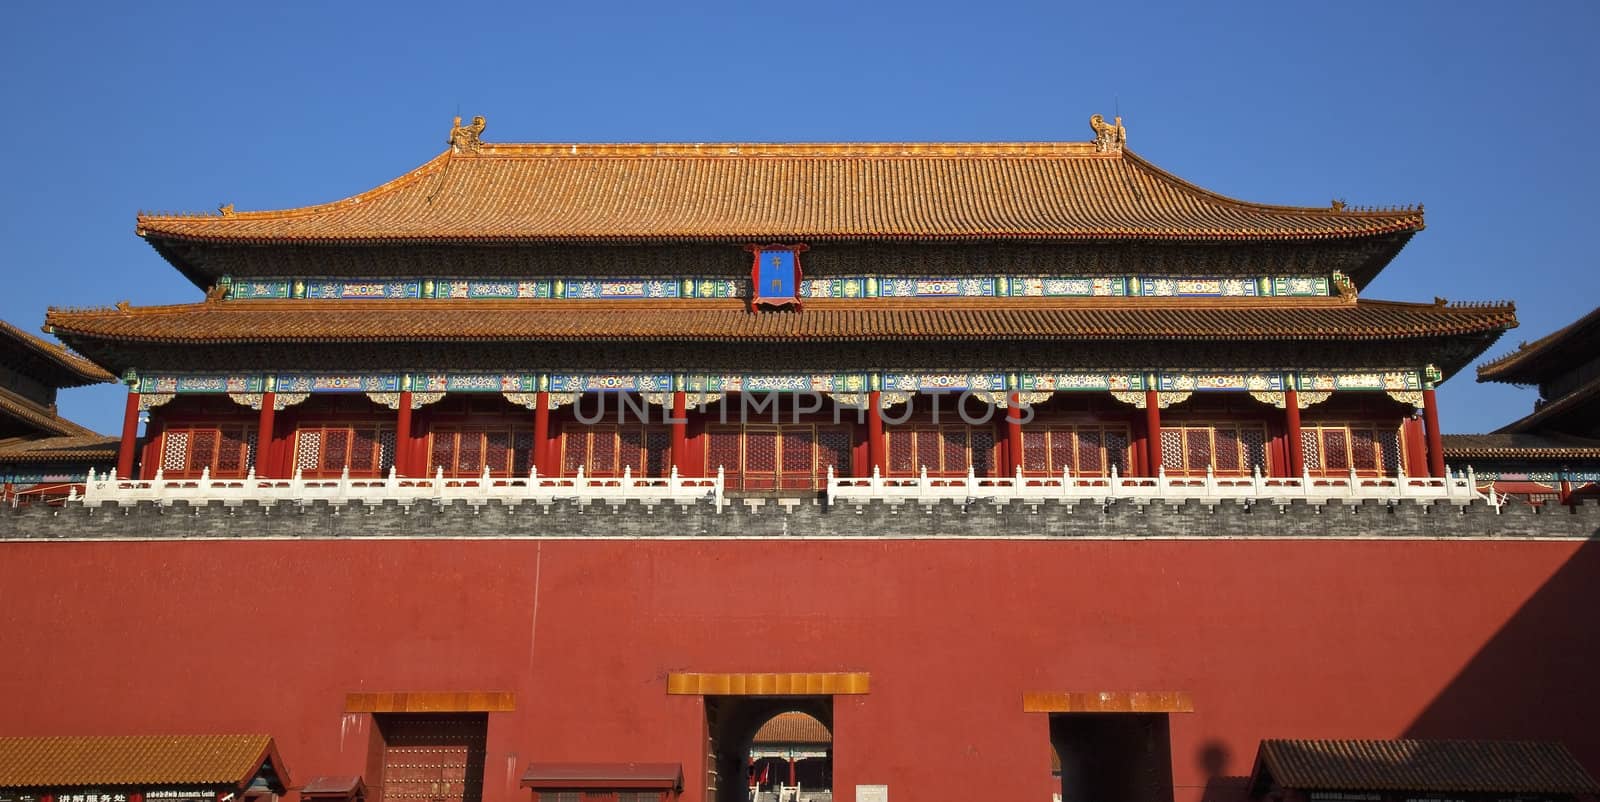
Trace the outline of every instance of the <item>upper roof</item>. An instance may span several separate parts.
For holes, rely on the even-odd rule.
[[[115,377],[97,365],[68,350],[65,346],[45,340],[4,321],[0,321],[0,363],[7,364],[51,387],[73,387],[115,381]]]
[[[1521,343],[1516,350],[1481,365],[1477,369],[1478,381],[1520,384],[1537,384],[1595,358],[1600,351],[1600,306],[1570,324],[1535,341]]]
[[[270,760],[275,774],[277,792],[283,793],[289,779],[277,755],[271,738],[266,735],[184,735],[176,736],[48,737],[0,737],[0,788],[52,788],[106,786],[190,785],[246,787],[256,776],[263,764]]]
[[[1279,787],[1304,791],[1397,791],[1459,793],[1594,794],[1600,787],[1563,745],[1557,742],[1385,740],[1265,740],[1261,742],[1251,786],[1254,797],[1266,792],[1270,783]]]
[[[1553,431],[1561,431],[1576,425],[1581,430],[1595,428],[1596,410],[1600,410],[1600,375],[1581,384],[1570,392],[1537,406],[1533,412],[1498,429],[1495,433],[1519,433]]]
[[[1423,209],[1355,210],[1338,203],[1321,208],[1262,205],[1235,200],[1194,186],[1120,147],[1088,143],[933,143],[495,144],[478,142],[477,130],[457,126],[453,148],[388,183],[341,201],[278,211],[234,211],[230,204],[217,214],[140,214],[138,232],[149,239],[262,244],[314,244],[449,242],[578,242],[912,240],[1304,240],[1409,234],[1423,228]]]

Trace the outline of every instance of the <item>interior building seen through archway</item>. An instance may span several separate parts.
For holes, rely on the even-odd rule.
[[[785,696],[781,697],[707,696],[706,701],[708,744],[708,798],[727,802],[832,802],[832,696]]]

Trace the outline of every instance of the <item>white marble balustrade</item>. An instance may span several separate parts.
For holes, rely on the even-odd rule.
[[[524,477],[491,476],[488,471],[473,477],[446,477],[441,470],[430,478],[399,478],[392,469],[387,477],[351,478],[347,468],[339,478],[305,479],[298,470],[291,479],[256,478],[253,471],[244,478],[212,479],[206,469],[200,478],[166,479],[160,471],[150,480],[118,479],[114,471],[98,476],[91,471],[81,496],[73,495],[68,500],[81,499],[87,506],[113,503],[130,506],[145,500],[166,505],[180,500],[195,506],[218,500],[233,506],[251,500],[265,505],[282,501],[305,503],[321,500],[334,504],[359,503],[380,504],[391,500],[405,505],[425,500],[444,504],[460,500],[477,506],[492,501],[511,504],[527,501],[548,503],[563,500],[616,504],[632,500],[648,503],[674,502],[688,505],[705,498],[714,501],[720,510],[723,499],[724,478],[721,469],[712,477],[681,477],[674,467],[668,477],[650,478],[632,476],[630,468],[620,477],[587,477],[580,471],[572,477],[545,477],[533,473]]]
[[[830,504],[859,503],[872,500],[929,502],[1020,499],[1033,502],[1048,500],[1116,499],[1185,501],[1190,498],[1212,503],[1226,499],[1281,504],[1297,499],[1320,504],[1332,500],[1448,500],[1463,504],[1479,498],[1498,506],[1501,500],[1477,491],[1472,471],[1440,478],[1397,476],[1361,476],[1352,471],[1346,476],[1264,477],[1257,468],[1250,476],[1216,476],[1209,468],[1204,476],[1168,476],[1163,468],[1156,477],[1121,477],[1113,470],[1109,476],[1075,476],[1065,473],[1049,476],[1024,476],[1020,470],[1013,477],[982,477],[972,474],[954,477],[928,477],[925,467],[916,477],[883,477],[875,470],[872,477],[838,477],[829,469],[826,495]]]

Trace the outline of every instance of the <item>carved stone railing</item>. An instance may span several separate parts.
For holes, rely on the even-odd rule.
[[[872,500],[937,502],[941,500],[965,501],[1022,499],[1031,501],[1095,499],[1237,501],[1284,503],[1297,499],[1320,504],[1334,499],[1423,500],[1447,500],[1465,504],[1480,498],[1497,507],[1502,503],[1491,490],[1488,496],[1478,491],[1472,471],[1440,478],[1397,476],[1362,476],[1352,471],[1346,476],[1264,477],[1257,468],[1250,476],[1216,476],[1209,468],[1203,477],[1172,477],[1161,468],[1156,477],[1120,477],[1114,468],[1109,476],[1073,476],[1067,473],[1049,476],[1026,476],[1019,470],[1014,477],[979,477],[970,470],[965,477],[929,477],[925,468],[915,477],[882,477],[875,469],[872,477],[836,477],[830,466],[827,483],[828,503],[864,503]]]
[[[358,503],[377,505],[390,501],[406,505],[426,500],[445,504],[460,500],[476,506],[494,501],[501,503],[575,501],[618,504],[628,501],[689,504],[710,498],[720,510],[723,500],[724,478],[721,468],[713,477],[681,477],[674,467],[667,478],[634,477],[628,468],[621,477],[586,477],[581,470],[572,477],[547,477],[532,473],[524,477],[493,476],[487,471],[476,477],[446,477],[441,470],[430,478],[399,478],[392,469],[386,477],[352,478],[346,468],[338,479],[305,479],[299,470],[289,479],[259,478],[252,471],[245,478],[212,479],[207,468],[198,479],[166,479],[160,470],[152,480],[117,479],[114,471],[103,475],[89,474],[81,496],[68,497],[91,506],[113,503],[128,506],[147,501],[165,505],[180,501],[197,506],[217,500],[227,504],[286,502],[304,503],[322,500],[337,504]]]

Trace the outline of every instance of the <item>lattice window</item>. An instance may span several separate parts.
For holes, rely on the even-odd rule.
[[[1301,433],[1302,449],[1302,456],[1305,469],[1310,472],[1316,472],[1322,470],[1323,466],[1321,446],[1321,439],[1316,428],[1308,429],[1303,428]]]
[[[644,449],[643,432],[636,428],[626,428],[618,431],[618,470],[631,470],[631,475],[643,475],[643,453]]]
[[[1239,443],[1242,450],[1245,463],[1243,467],[1248,473],[1258,470],[1263,474],[1267,473],[1266,456],[1266,434],[1264,429],[1250,426],[1239,429]]]
[[[887,469],[892,474],[909,475],[917,471],[914,431],[905,429],[891,429],[886,435],[888,446]]]
[[[1042,473],[1050,471],[1050,461],[1049,432],[1034,430],[1023,430],[1022,435],[1022,466],[1024,471],[1032,473]]]
[[[581,469],[587,470],[588,456],[588,440],[585,430],[580,429],[566,432],[562,441],[562,472],[566,475],[574,475]]]
[[[1163,426],[1161,433],[1163,463],[1168,473],[1195,476],[1204,475],[1208,469],[1219,475],[1246,475],[1265,458],[1265,428],[1255,424],[1239,424],[1230,422],[1200,423],[1179,421]]]
[[[707,431],[706,467],[708,475],[714,475],[720,467],[730,479],[736,480],[742,473],[741,435],[737,429],[715,429]]]
[[[753,430],[746,430],[744,457],[745,472],[747,479],[753,474],[775,474],[777,466],[777,433],[772,430]]]
[[[1115,467],[1118,473],[1125,476],[1128,472],[1129,436],[1125,430],[1107,429],[1104,433],[1104,446],[1107,464],[1104,469],[1096,468],[1095,472],[1103,471],[1108,473],[1111,467]],[[1090,473],[1089,469],[1080,461],[1080,470],[1084,473]]]
[[[996,446],[994,433],[992,429],[985,427],[968,429],[971,446],[971,470],[975,476],[985,476],[992,475],[995,469],[995,450]]]
[[[187,477],[198,477],[208,471],[212,477],[242,477],[253,463],[255,434],[253,428],[240,425],[180,426],[166,428],[161,443],[161,469],[163,474],[174,478]]]
[[[1116,430],[1103,433],[1100,429],[1084,428],[1074,430],[1071,440],[1075,443],[1073,451],[1077,459],[1075,464],[1071,465],[1073,474],[1086,476],[1105,475],[1109,469],[1102,454],[1102,449],[1113,454],[1120,460],[1126,449],[1126,436]],[[1113,443],[1116,437],[1121,437],[1122,444],[1120,449]]]
[[[813,473],[815,462],[815,445],[812,428],[808,427],[786,427],[782,429],[782,469],[785,474],[804,474],[809,477]]]
[[[506,431],[492,431],[483,433],[483,465],[487,466],[493,473],[503,475],[507,473],[511,462],[511,434]]]
[[[824,429],[818,429],[817,436],[818,441],[817,468],[819,475],[825,475],[827,468],[832,467],[837,475],[847,475],[851,473],[852,446],[851,433],[845,429]]]
[[[942,444],[943,467],[946,472],[956,474],[965,473],[970,462],[968,432],[965,428],[949,426],[941,428],[939,432]]]
[[[1382,469],[1389,474],[1397,474],[1402,464],[1402,443],[1399,429],[1381,429],[1376,432],[1379,445]]]
[[[321,458],[322,432],[318,430],[303,430],[298,433],[296,440],[296,459],[295,464],[297,469],[315,471],[320,464]]]
[[[1302,426],[1303,452],[1307,470],[1312,473],[1333,475],[1347,473],[1351,470],[1364,474],[1394,475],[1401,468],[1403,455],[1399,428],[1369,423],[1335,423],[1324,422]]]
[[[658,477],[669,476],[672,468],[671,433],[668,429],[653,428],[645,430],[645,462],[647,475]],[[679,466],[680,472],[686,471],[687,466]]]
[[[621,472],[617,457],[618,453],[616,430],[612,429],[589,429],[590,450],[588,462],[588,472],[592,475],[615,475]]]
[[[914,441],[917,456],[912,467],[913,473],[925,469],[934,474],[940,473],[944,470],[942,457],[943,451],[941,444],[940,429],[919,429],[914,431]]]
[[[532,432],[515,432],[513,439],[512,458],[512,466],[511,473],[515,476],[525,476],[529,474],[534,464],[534,449]]]
[[[190,435],[189,431],[174,431],[168,430],[164,437],[162,467],[164,472],[182,471],[187,467]]]
[[[349,429],[339,428],[324,429],[321,470],[325,473],[341,473],[349,464],[351,435]]]
[[[1160,438],[1162,458],[1162,464],[1169,472],[1183,469],[1184,463],[1183,445],[1184,439],[1182,431],[1168,427],[1160,429]]]

